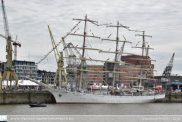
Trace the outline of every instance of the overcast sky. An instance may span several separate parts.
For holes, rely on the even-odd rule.
[[[112,25],[116,25],[118,20],[120,24],[128,26],[134,30],[144,30],[147,35],[151,35],[153,38],[146,38],[146,42],[155,50],[150,50],[149,54],[152,59],[157,61],[152,63],[155,65],[156,70],[155,75],[161,75],[172,55],[175,52],[174,62],[172,74],[177,74],[182,75],[182,47],[181,49],[182,41],[182,0],[136,0],[96,0],[53,0],[49,1],[45,0],[4,0],[8,20],[9,28],[12,38],[15,39],[15,36],[18,35],[18,40],[22,45],[21,49],[18,46],[18,60],[26,60],[38,62],[52,49],[51,41],[47,27],[49,24],[53,34],[56,44],[61,40],[61,37],[65,36],[78,22],[71,19],[76,18],[83,19],[87,13],[88,18],[99,22],[99,24],[112,23]],[[130,46],[136,46],[139,40],[140,42],[137,46],[141,46],[142,37],[135,37],[135,34],[141,34],[134,32],[129,32],[125,29],[121,28],[119,34],[120,39],[122,40],[124,35],[128,41],[132,41],[132,44],[127,44],[124,51],[140,55],[142,50],[137,51]],[[91,23],[88,23],[87,31],[89,35],[99,36],[106,39],[112,33],[111,39],[116,39],[116,28],[107,28],[103,26],[98,27]],[[104,50],[109,50],[111,46],[114,52],[115,44],[114,42],[103,41],[89,38],[87,41],[87,47],[100,48]],[[56,71],[56,62],[53,51],[47,58],[38,65],[38,69],[50,71]],[[71,36],[70,34],[66,39],[66,43],[70,42],[81,47],[83,43],[83,37]],[[6,54],[5,49],[6,41],[2,38],[0,38],[0,61],[6,61]],[[97,51],[92,51],[89,57],[94,59],[98,57],[100,58],[113,60],[114,56],[100,54],[99,56]],[[4,34],[4,25],[3,21],[2,8],[0,10],[0,34]],[[79,34],[83,34],[83,28],[84,22],[81,22],[78,26],[79,30],[75,33]],[[63,48],[62,44],[58,48],[60,52]]]

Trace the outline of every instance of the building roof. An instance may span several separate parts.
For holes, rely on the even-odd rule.
[[[23,80],[23,83],[22,80],[18,80],[18,85],[25,86],[29,86],[27,85],[32,86],[39,86],[39,85],[29,80]],[[5,81],[1,83],[3,84],[1,85],[7,85],[7,82]],[[15,83],[15,82],[16,81],[12,82],[12,85],[16,84]],[[10,84],[10,81],[8,81],[8,84]],[[41,81],[36,80],[39,82]]]
[[[171,82],[171,84],[176,85],[182,85],[182,82]]]

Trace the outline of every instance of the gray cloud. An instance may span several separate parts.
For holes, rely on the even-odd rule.
[[[22,43],[22,48],[18,48],[18,60],[27,60],[30,52],[30,60],[37,62],[43,58],[52,48],[52,47],[48,30],[46,25],[50,25],[56,43],[58,43],[62,36],[66,35],[78,21],[71,20],[74,18],[83,18],[87,14],[89,19],[96,20],[100,23],[112,23],[115,25],[117,21],[124,25],[128,26],[132,29],[145,30],[147,35],[153,35],[152,39],[146,37],[146,40],[150,46],[154,48],[154,51],[150,51],[150,57],[158,62],[154,62],[156,71],[158,69],[157,75],[161,75],[164,69],[171,57],[173,52],[175,52],[173,74],[182,74],[181,48],[182,40],[181,27],[182,29],[182,1],[178,0],[160,0],[162,1],[155,0],[151,1],[141,0],[130,0],[126,1],[116,0],[115,1],[105,0],[100,1],[96,0],[88,1],[76,0],[72,1],[56,0],[47,1],[43,0],[15,0],[17,1],[10,0],[5,2],[6,11],[8,18],[10,32],[13,38],[18,34],[18,41]],[[107,38],[109,34],[112,34],[111,38],[116,39],[116,30],[113,28],[97,27],[92,24],[88,23],[88,26],[95,35]],[[111,42],[102,42],[104,41],[89,38],[87,44],[97,48],[101,48],[104,50],[109,50],[111,45],[112,51],[115,47],[115,43]],[[53,52],[46,60],[39,64],[38,68],[47,70],[56,71],[56,65]],[[133,32],[128,32],[124,29],[120,29],[120,39],[123,39],[123,34],[128,40],[133,42],[132,46],[136,45],[138,41],[142,41],[141,37],[135,37]],[[83,37],[68,36],[66,40],[68,42],[72,42],[76,45],[82,46]],[[0,60],[5,61],[5,47],[6,43],[4,39],[0,38]],[[90,58],[101,58],[106,59],[109,57],[114,58],[114,56],[103,54],[99,54],[96,52],[90,52]],[[138,54],[142,51],[131,49],[131,45],[126,45],[125,51]],[[0,33],[4,34],[2,13],[0,15]],[[80,23],[78,33],[83,35],[83,22]],[[62,45],[60,45],[58,50],[62,49]]]

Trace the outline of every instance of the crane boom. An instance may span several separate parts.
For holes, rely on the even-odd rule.
[[[4,2],[3,0],[2,1],[2,9],[3,15],[4,25],[5,35],[6,37],[10,37],[11,36],[9,30],[8,22],[5,9]]]
[[[173,53],[173,54],[165,69],[162,75],[162,76],[166,76],[169,80],[169,77],[171,74],[173,66],[173,62],[175,53]]]
[[[66,56],[69,56],[67,46],[66,48],[66,44],[64,38],[62,38],[63,42],[63,51],[64,51]],[[69,66],[69,59],[66,59],[66,62]]]
[[[52,33],[48,25],[48,28],[50,35],[51,40],[54,51],[55,56],[56,60],[57,64],[58,63],[60,56],[58,51],[56,47],[57,47],[54,40]],[[55,49],[56,49],[56,50],[55,51]]]
[[[80,52],[75,48],[73,48],[80,59],[81,55]],[[76,47],[71,43],[70,43],[66,46],[71,47]]]
[[[51,31],[48,25],[48,28],[50,35],[51,40],[54,51],[55,56],[57,64],[57,68],[58,66],[54,80],[54,85],[55,87],[55,82],[57,78],[58,73],[59,75],[59,86],[61,89],[62,85],[62,81],[63,79],[62,77],[63,75],[66,82],[66,88],[67,86],[67,81],[66,74],[63,68],[62,70],[63,65],[64,67],[63,56],[63,52],[60,52],[59,54],[57,47],[57,45],[56,45]]]

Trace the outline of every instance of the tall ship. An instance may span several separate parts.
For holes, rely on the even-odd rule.
[[[34,82],[46,87],[53,95],[55,97],[56,103],[63,104],[79,104],[86,103],[84,104],[111,103],[147,103],[154,102],[159,99],[163,99],[166,95],[159,91],[161,90],[156,90],[156,88],[145,88],[141,85],[143,81],[151,81],[155,83],[155,79],[151,77],[147,77],[147,74],[154,71],[150,65],[148,66],[145,65],[147,61],[152,61],[148,56],[148,50],[153,48],[147,47],[146,48],[145,37],[150,37],[149,35],[145,35],[145,31],[136,31],[138,32],[142,32],[142,34],[137,34],[136,36],[143,36],[142,47],[132,47],[135,48],[142,48],[142,54],[141,58],[131,58],[131,60],[141,60],[141,64],[140,67],[132,67],[130,63],[126,63],[121,61],[121,57],[125,54],[130,54],[124,52],[124,48],[126,43],[132,43],[127,41],[123,35],[123,40],[119,40],[119,28],[123,28],[130,31],[129,27],[120,25],[118,21],[116,25],[107,24],[106,27],[111,28],[116,28],[116,39],[108,39],[112,35],[110,34],[107,39],[101,38],[95,35],[90,31],[93,34],[88,36],[87,31],[88,31],[87,26],[88,22],[89,22],[98,26],[97,22],[89,19],[85,15],[85,19],[74,19],[80,22],[83,21],[84,23],[84,31],[83,35],[74,33],[69,32],[66,36],[62,37],[62,41],[59,41],[63,43],[63,48],[65,55],[63,58],[63,52],[58,52],[57,45],[55,44],[53,36],[48,25],[48,27],[56,59],[57,65],[57,69],[53,87],[47,85],[36,81],[27,77],[26,78]],[[88,50],[97,51],[97,53],[108,53],[114,55],[114,60],[112,61],[107,60],[93,59],[85,55],[90,53],[85,51]],[[72,43],[66,43],[65,38],[69,35],[78,36],[83,37],[83,46],[81,47],[76,46]],[[88,43],[86,38],[91,38],[100,39],[103,41],[100,46],[100,49],[90,47],[87,45]],[[105,41],[109,41],[113,43],[116,43],[115,47],[115,51],[104,51],[103,47]],[[93,62],[100,62],[104,63],[104,68],[99,69],[89,68],[88,61]],[[121,65],[126,65],[129,69],[138,71],[138,75],[136,77],[128,75],[128,71],[122,70]],[[135,79],[131,81],[136,81],[135,84],[132,82],[128,82],[127,85],[123,85],[122,80],[123,76],[124,78]],[[93,73],[92,76],[93,76],[92,80],[88,80],[90,79],[89,73]],[[64,59],[66,59],[67,66],[64,68]],[[57,75],[59,75],[59,80],[60,81],[56,82]],[[146,56],[143,55],[146,50]],[[71,31],[72,31],[76,28],[74,27]],[[119,48],[119,43],[121,45]],[[97,79],[93,80],[95,79],[97,75]]]

